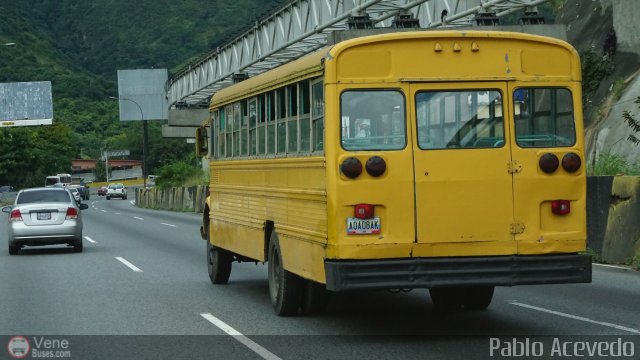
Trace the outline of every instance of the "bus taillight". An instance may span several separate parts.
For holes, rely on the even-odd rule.
[[[575,172],[580,168],[581,164],[581,160],[580,156],[574,153],[568,153],[563,156],[562,162],[562,166],[564,170],[570,173],[574,173]]]
[[[340,166],[340,169],[343,174],[349,178],[353,179],[359,176],[362,172],[362,164],[359,159],[354,157],[350,157],[345,159]]]
[[[354,215],[356,218],[363,219],[369,219],[374,217],[374,205],[370,204],[356,204],[355,207],[354,211]]]
[[[365,167],[368,174],[374,177],[378,177],[382,175],[386,170],[386,163],[384,159],[378,156],[373,156],[367,160]]]
[[[570,213],[570,201],[568,200],[555,200],[551,202],[552,213],[558,215],[565,215]]]
[[[551,153],[547,153],[543,155],[542,155],[539,160],[539,166],[542,171],[547,174],[549,174],[553,173],[557,169],[559,165],[559,161],[556,155]]]

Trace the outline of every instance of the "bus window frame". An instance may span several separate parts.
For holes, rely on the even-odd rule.
[[[309,115],[310,137],[310,153],[313,155],[319,155],[324,154],[326,145],[326,91],[323,77],[319,77],[314,79],[309,79]],[[313,90],[315,85],[320,83],[322,84],[322,107],[321,105],[322,113],[320,116],[316,116],[314,112],[314,106],[313,101],[315,92]],[[322,149],[317,150],[315,144],[315,121],[322,121]]]
[[[512,101],[512,113],[511,115],[513,119],[513,136],[515,145],[522,149],[532,149],[555,148],[570,148],[575,146],[578,142],[578,137],[576,125],[576,111],[575,107],[574,94],[571,88],[566,86],[527,86],[521,83],[514,87],[511,95]],[[553,92],[557,94],[557,90],[564,90],[568,91],[571,102],[570,106],[572,119],[573,131],[573,142],[569,145],[559,145],[547,146],[543,145],[539,146],[522,146],[518,140],[518,125],[516,120],[515,105],[516,98],[515,96],[515,92],[522,89],[533,90],[535,94],[535,90],[556,90]],[[530,100],[528,104],[530,110],[529,114],[531,118],[529,120],[533,126],[534,114],[531,110],[534,110],[535,97]],[[555,126],[557,126],[557,117],[554,117]],[[549,109],[550,114],[554,114],[553,109]],[[556,95],[550,95],[553,97]]]
[[[441,88],[420,89],[416,90],[413,97],[413,105],[415,113],[415,122],[416,144],[418,149],[425,151],[459,150],[477,150],[496,149],[505,147],[508,140],[508,133],[507,120],[505,117],[505,92],[508,88],[492,87],[483,88],[477,87],[469,87]],[[421,93],[436,93],[477,92],[491,92],[493,91],[499,93],[501,99],[502,117],[502,130],[503,134],[502,139],[498,141],[501,142],[500,146],[485,146],[463,147],[423,147],[419,140],[418,140],[421,134],[418,118],[418,105],[417,96]],[[459,119],[456,118],[454,122],[441,122],[440,127],[453,123],[458,127]],[[490,126],[496,126],[495,119]],[[496,110],[494,109],[489,109],[490,114]],[[429,136],[428,125],[426,136]],[[463,128],[461,127],[456,130],[459,131]]]
[[[409,127],[408,108],[409,104],[407,100],[408,99],[407,95],[402,87],[349,87],[340,90],[339,94],[338,113],[339,121],[337,122],[340,147],[344,151],[350,152],[363,151],[402,151],[408,148],[411,141],[409,138],[408,125]],[[403,101],[404,135],[404,145],[398,148],[390,149],[371,148],[367,149],[349,149],[345,148],[343,143],[342,128],[342,95],[346,92],[351,92],[353,91],[393,91],[399,93],[402,97]]]

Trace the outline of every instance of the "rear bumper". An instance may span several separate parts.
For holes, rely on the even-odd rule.
[[[536,284],[591,283],[591,259],[590,255],[572,254],[553,255],[462,257],[368,260],[325,260],[326,284],[328,290],[339,291],[361,289],[384,289],[468,286],[510,286]]]

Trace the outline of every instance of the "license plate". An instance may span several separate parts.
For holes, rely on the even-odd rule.
[[[379,217],[374,217],[370,219],[347,218],[347,235],[364,234],[379,234],[381,230],[381,222]]]
[[[37,214],[37,220],[50,220],[51,218],[51,213],[49,212],[40,212],[38,213]]]

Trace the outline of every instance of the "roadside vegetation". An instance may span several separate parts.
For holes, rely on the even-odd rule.
[[[640,167],[637,163],[631,164],[626,161],[623,157],[617,154],[608,153],[599,155],[594,164],[588,167],[587,172],[588,176],[605,176],[628,175],[640,175]]]
[[[16,0],[0,2],[0,43],[16,43],[16,46],[0,46],[0,82],[52,81],[54,125],[42,127],[0,128],[0,185],[10,185],[21,188],[43,185],[47,175],[71,171],[71,159],[99,159],[103,150],[131,150],[128,159],[142,159],[142,128],[139,121],[119,122],[118,101],[110,100],[109,96],[118,96],[117,69],[167,68],[171,74],[205,53],[224,43],[243,29],[282,4],[283,0],[240,0],[232,1],[184,0],[179,2],[162,0],[142,0],[131,3],[113,0],[82,2],[68,0],[46,1]],[[163,166],[178,162],[192,163],[193,146],[182,139],[169,139],[161,137],[161,126],[167,121],[150,121],[147,167],[151,175]]]

